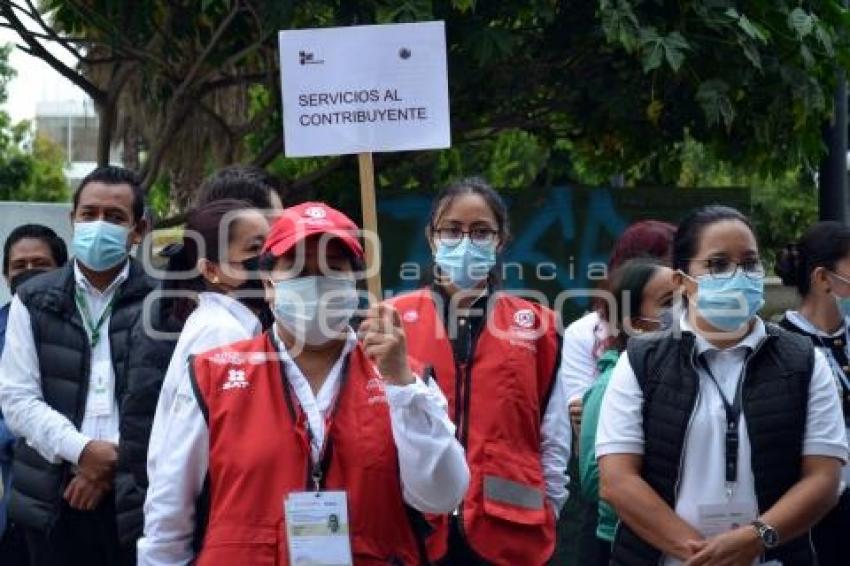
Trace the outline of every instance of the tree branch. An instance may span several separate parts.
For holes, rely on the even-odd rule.
[[[27,45],[30,54],[42,60],[53,68],[64,77],[79,87],[97,103],[105,100],[106,94],[81,74],[63,63],[52,54],[34,37],[30,34],[30,30],[23,24],[16,14],[12,4],[5,3],[0,6],[0,12]]]
[[[264,168],[283,152],[283,134],[281,132],[263,148],[256,157],[252,160],[251,164],[258,167]]]
[[[37,22],[40,27],[44,30],[51,39],[63,47],[78,59],[82,59],[82,54],[75,48],[64,38],[57,34],[55,30],[46,23],[41,14],[31,0],[25,0],[29,10],[28,15]]]
[[[221,23],[216,30],[201,55],[197,58],[182,82],[179,86],[174,95],[174,99],[179,99],[189,88],[194,81],[201,67],[212,52],[223,36],[225,32],[240,11],[240,0],[233,0],[233,7],[230,12]]]

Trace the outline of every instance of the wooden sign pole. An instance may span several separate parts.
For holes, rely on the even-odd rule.
[[[370,296],[370,302],[374,301],[378,302],[383,301],[380,270],[380,258],[375,247],[375,242],[378,232],[377,213],[373,161],[371,152],[358,153],[361,200],[363,220],[363,231],[373,236],[365,238],[367,270],[374,272],[367,279],[368,289]]]

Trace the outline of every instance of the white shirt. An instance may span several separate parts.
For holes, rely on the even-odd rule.
[[[677,515],[696,528],[698,524],[698,505],[728,502],[741,502],[750,506],[757,517],[758,511],[751,461],[751,447],[743,411],[741,416],[738,459],[738,479],[731,500],[727,499],[724,466],[726,413],[717,388],[701,368],[698,397],[685,440],[684,457],[675,509]],[[613,454],[644,454],[643,422],[643,394],[625,352],[616,365],[604,397],[597,432],[596,449],[597,457]],[[828,456],[846,462],[848,454],[843,419],[831,372],[823,355],[817,351],[810,385],[807,418],[803,446],[803,456]],[[753,331],[737,345],[725,350],[718,350],[697,334],[696,347],[698,354],[703,354],[711,371],[728,399],[733,399],[749,348],[754,349],[766,335],[764,323],[758,318]],[[668,556],[664,562],[667,566],[681,563]],[[693,332],[683,317],[682,330]]]
[[[546,497],[553,507],[557,517],[569,497],[567,469],[570,456],[572,438],[571,427],[567,406],[566,383],[560,370],[555,377],[555,381],[541,425],[541,461],[546,487]]]
[[[111,316],[107,316],[101,328],[101,336],[96,346],[91,349],[91,367],[85,413],[79,431],[71,421],[44,402],[38,359],[29,312],[16,295],[10,307],[5,346],[0,363],[0,405],[10,430],[22,438],[44,458],[53,463],[66,461],[76,465],[87,443],[92,440],[102,440],[117,443],[119,439],[119,416],[115,388],[115,377],[108,331]],[[129,275],[129,262],[103,293],[96,289],[74,262],[74,275],[77,288],[84,294],[90,313],[80,315],[96,322],[112,300],[116,292]],[[106,409],[94,412],[98,387],[106,389]]]
[[[559,373],[560,379],[564,381],[567,405],[577,399],[582,399],[585,393],[590,387],[598,375],[597,362],[603,351],[608,334],[607,326],[596,311],[591,311],[568,326],[564,333],[561,364]]]
[[[224,294],[209,292],[203,292],[198,295],[198,305],[187,319],[181,332],[164,378],[152,426],[148,451],[147,468],[149,479],[155,475],[158,461],[169,454],[169,430],[168,417],[179,390],[184,389],[189,379],[187,364],[189,357],[222,346],[254,337],[262,331],[261,323],[252,311],[240,302]]]
[[[392,430],[398,454],[402,489],[405,502],[422,512],[439,514],[449,512],[459,504],[468,487],[469,473],[462,447],[454,437],[455,429],[448,416],[446,400],[433,380],[428,386],[418,379],[415,383],[407,386],[386,385]],[[138,543],[138,566],[158,566],[188,564],[194,557],[191,546],[194,529],[195,502],[201,491],[208,468],[208,429],[188,379],[185,379],[172,405],[170,421],[172,426],[168,436],[171,441],[171,455],[157,464],[157,474],[151,478],[145,505],[145,535]],[[344,360],[356,344],[356,335],[350,330],[345,349],[333,367],[318,395],[314,395],[302,372],[281,348],[286,374],[305,413],[317,442],[312,450],[320,449],[324,442],[324,421],[338,389]]]
[[[826,338],[846,338],[848,323],[845,319],[844,327],[832,334],[823,331],[816,327],[801,314],[797,311],[786,311],[786,317],[790,322],[805,332]],[[844,386],[842,380],[843,371],[838,362],[834,357],[830,348],[823,346],[815,347],[822,352],[828,361],[835,376],[836,386],[839,393],[839,402],[842,399]],[[843,488],[850,484],[850,465],[845,465],[842,470]],[[850,359],[850,343],[845,339],[845,350]],[[846,430],[850,439],[850,428]]]

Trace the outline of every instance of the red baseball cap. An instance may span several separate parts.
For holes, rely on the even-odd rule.
[[[319,234],[329,234],[339,239],[356,258],[363,259],[364,251],[357,237],[359,229],[355,223],[343,213],[321,202],[308,202],[285,209],[272,226],[263,247],[263,252],[279,257],[285,254],[301,241],[311,236]]]

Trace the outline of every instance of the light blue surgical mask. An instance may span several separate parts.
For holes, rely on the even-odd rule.
[[[672,306],[659,311],[656,317],[649,317],[641,316],[636,318],[657,325],[653,330],[655,332],[666,332],[673,328],[676,321],[676,315],[674,312]]]
[[[128,257],[128,246],[129,228],[101,220],[87,222],[75,222],[72,246],[74,257],[91,270],[99,272],[106,271],[122,263]]]
[[[454,285],[461,289],[471,289],[485,279],[496,263],[496,244],[492,243],[484,246],[473,244],[468,236],[464,236],[460,243],[451,247],[441,242],[438,242],[434,260],[441,272],[447,276]]]
[[[354,278],[321,276],[306,276],[274,282],[275,295],[274,314],[276,319],[298,342],[312,346],[322,345],[337,337],[347,326],[358,306],[358,295]]]
[[[718,278],[708,274],[694,278],[698,284],[696,306],[701,316],[712,326],[722,331],[731,332],[739,329],[753,318],[765,303],[764,296],[764,280],[763,276],[746,275],[739,270],[733,276],[726,278]]]
[[[850,296],[846,297],[841,297],[837,295],[833,294],[834,297],[839,310],[843,318],[847,318],[850,317]]]

